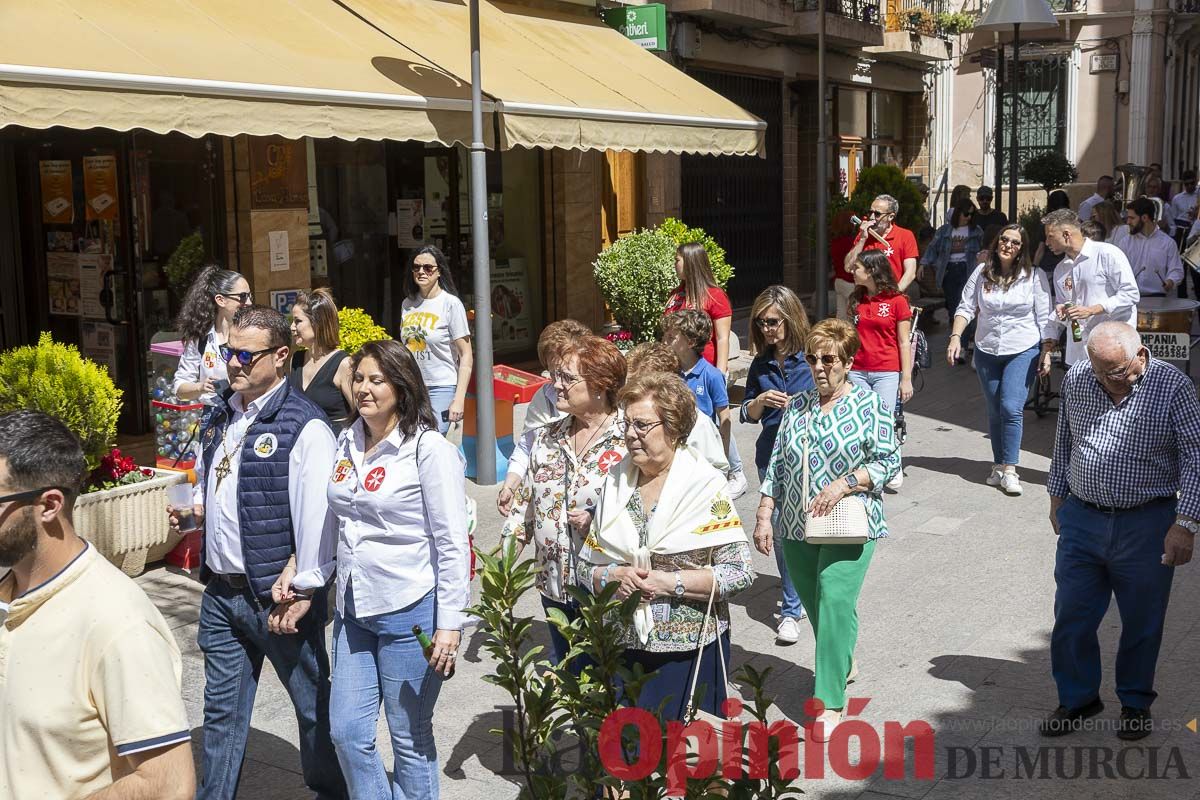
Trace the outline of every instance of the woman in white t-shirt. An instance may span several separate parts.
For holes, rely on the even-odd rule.
[[[420,368],[440,430],[445,434],[450,422],[459,422],[463,418],[466,390],[473,368],[473,356],[465,307],[457,295],[446,257],[436,246],[425,246],[418,250],[413,259],[411,270],[405,277],[406,297],[402,305],[402,327],[400,339],[413,354]]]
[[[220,268],[217,264],[208,264],[201,269],[187,291],[175,323],[184,343],[184,350],[175,372],[172,391],[183,402],[198,401],[210,406],[216,403],[217,396],[228,384],[226,363],[220,356],[219,347],[226,343],[230,325],[237,308],[253,303],[248,281],[238,272]]]

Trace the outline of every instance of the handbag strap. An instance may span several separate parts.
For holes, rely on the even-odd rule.
[[[704,568],[712,572],[712,581],[704,619],[698,637],[697,652],[692,672],[684,718],[688,722],[694,720],[696,712],[695,694],[703,656],[705,636],[710,618],[714,616],[714,605],[717,580],[711,560],[710,552],[710,564]],[[724,658],[724,651],[718,624],[714,619],[717,647],[717,655],[723,681],[728,688],[729,681]]]

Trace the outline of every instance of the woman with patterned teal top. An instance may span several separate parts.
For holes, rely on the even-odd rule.
[[[815,637],[815,697],[825,705],[811,734],[816,741],[827,741],[833,727],[840,723],[847,683],[857,673],[853,657],[858,631],[857,600],[878,538],[888,535],[882,501],[882,488],[899,470],[900,458],[892,419],[875,393],[855,386],[847,380],[860,341],[849,323],[829,318],[812,327],[805,344],[806,359],[813,371],[817,389],[794,396],[785,411],[776,445],[763,484],[753,539],[761,553],[769,554],[773,537],[772,514],[778,504],[779,535],[789,572],[805,606]],[[826,516],[838,501],[850,496],[866,505],[870,540],[864,544],[811,544],[804,539],[807,516]],[[805,441],[809,441],[809,485],[803,485]]]
[[[626,665],[641,664],[650,677],[641,690],[636,704],[649,711],[661,707],[664,720],[680,720],[684,716],[689,686],[699,650],[698,708],[717,713],[725,700],[730,641],[728,598],[749,587],[754,578],[749,542],[726,489],[726,477],[685,443],[698,413],[691,391],[678,375],[649,372],[628,383],[620,395],[628,456],[606,476],[599,504],[580,555],[579,583],[592,592],[600,592],[610,582],[618,582],[617,596],[623,599],[639,593],[642,600],[629,624],[620,623]],[[712,617],[704,624],[715,581],[715,599]]]

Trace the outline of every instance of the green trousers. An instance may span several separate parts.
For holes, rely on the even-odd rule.
[[[846,678],[850,671],[858,633],[857,602],[876,543],[873,539],[864,545],[829,544],[817,545],[798,540],[784,540],[781,544],[791,580],[801,599],[815,636],[815,697],[824,703],[826,709],[843,709],[845,705]]]

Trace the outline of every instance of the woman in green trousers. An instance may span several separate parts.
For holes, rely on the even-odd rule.
[[[845,687],[855,670],[853,655],[858,633],[857,600],[878,538],[888,535],[882,504],[882,489],[899,470],[900,458],[891,415],[885,412],[878,395],[850,384],[848,375],[860,343],[854,328],[844,321],[829,318],[812,327],[804,348],[817,388],[792,396],[784,412],[779,436],[762,484],[754,538],[756,549],[770,555],[773,536],[772,513],[779,505],[779,536],[790,576],[807,611],[815,637],[815,697],[825,705],[810,733],[817,741],[827,741],[845,706]],[[827,515],[836,503],[847,496],[865,504],[869,526],[869,540],[864,544],[813,544],[804,540],[807,518]],[[809,453],[809,485],[803,481],[806,441]]]

